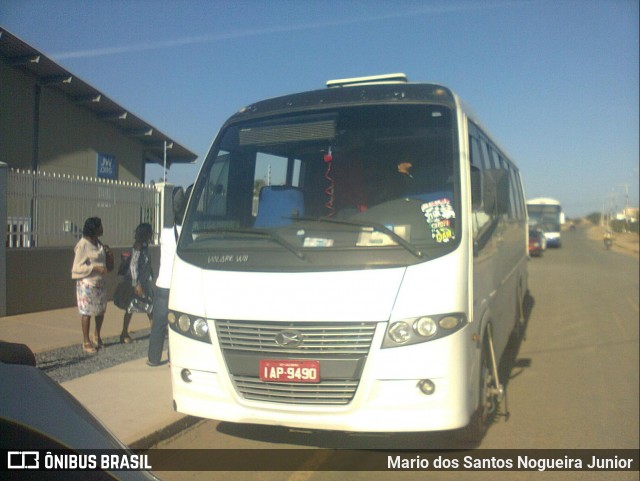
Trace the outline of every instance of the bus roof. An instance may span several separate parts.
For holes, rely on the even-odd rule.
[[[351,78],[333,80],[329,80],[326,84],[328,88],[345,87],[350,86],[363,85],[396,83],[408,83],[408,79],[405,73],[396,73],[394,74],[388,74],[372,76]]]
[[[536,198],[528,200],[526,204],[537,205],[560,205],[560,201],[556,200],[556,199],[540,197],[541,198]]]
[[[451,89],[439,83],[411,83],[404,72],[371,76],[339,79],[327,81],[327,88],[300,92],[258,101],[241,109],[227,120],[223,127],[244,120],[310,110],[322,110],[346,106],[360,105],[405,104],[437,104],[461,111],[488,135],[506,158],[512,159],[508,152],[499,144],[467,104]]]
[[[368,81],[361,83],[355,83],[351,86],[342,88],[336,86],[319,90],[307,91],[259,101],[244,108],[230,118],[227,123],[231,123],[248,118],[307,110],[321,110],[349,105],[394,104],[406,104],[431,103],[456,108],[457,104],[457,98],[451,90],[444,86],[438,84],[418,83],[406,83],[384,79],[380,81]]]

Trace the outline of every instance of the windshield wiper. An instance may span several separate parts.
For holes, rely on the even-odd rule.
[[[201,233],[226,234],[234,234],[252,236],[266,237],[282,246],[292,253],[301,260],[307,260],[307,258],[303,252],[299,250],[292,244],[278,234],[271,230],[261,229],[218,228],[213,228],[209,229],[201,229],[192,232],[195,234]]]
[[[294,221],[310,221],[323,222],[340,225],[344,225],[348,226],[373,229],[386,234],[392,238],[396,243],[404,248],[417,258],[423,258],[424,254],[413,245],[400,236],[392,230],[381,224],[373,222],[368,222],[352,220],[341,220],[329,218],[313,217],[308,217],[302,216],[300,217],[290,217]]]

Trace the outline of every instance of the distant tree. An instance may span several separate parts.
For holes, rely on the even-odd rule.
[[[597,226],[600,222],[601,218],[601,214],[599,213],[592,213],[586,216],[586,218],[592,223]]]

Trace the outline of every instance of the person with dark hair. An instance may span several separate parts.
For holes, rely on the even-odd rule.
[[[153,367],[162,365],[161,358],[164,345],[164,340],[167,334],[168,318],[168,305],[173,263],[178,239],[191,187],[188,188],[186,195],[181,187],[175,187],[172,196],[174,220],[173,224],[162,229],[160,240],[160,246],[161,250],[159,271],[156,283],[154,303],[153,320],[149,341],[147,365]]]
[[[391,179],[391,184],[393,191],[393,198],[399,198],[404,196],[411,192],[415,185],[415,181],[411,171],[413,167],[413,163],[405,159],[404,159],[397,162],[395,175]]]
[[[140,223],[135,230],[135,239],[128,271],[125,275],[125,280],[130,281],[133,291],[132,300],[124,314],[122,331],[120,337],[120,343],[131,343],[132,339],[128,333],[129,326],[133,313],[142,312],[146,313],[151,323],[152,320],[153,296],[153,271],[148,246],[153,236],[153,227],[148,223]]]
[[[108,271],[107,265],[109,256],[113,256],[109,248],[100,242],[99,237],[103,235],[103,226],[100,218],[96,217],[86,219],[83,230],[83,236],[76,245],[74,249],[75,253],[72,269],[72,279],[76,280],[76,289],[77,303],[81,319],[83,338],[82,348],[85,353],[94,354],[103,346],[101,331],[107,304],[107,296],[104,277]],[[93,339],[95,346],[89,337],[91,316],[95,316],[95,335]]]

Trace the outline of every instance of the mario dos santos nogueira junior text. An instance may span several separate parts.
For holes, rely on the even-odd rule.
[[[468,455],[457,457],[454,453],[453,456],[442,455],[425,457],[421,456],[408,457],[400,455],[388,455],[387,460],[387,469],[392,470],[535,470],[539,471],[556,470],[560,471],[583,470],[638,470],[637,461],[632,458],[620,457],[616,455],[609,457],[588,456],[582,457],[573,457],[566,455],[555,457],[538,457],[526,455],[509,456],[505,457],[493,456],[487,457]]]

